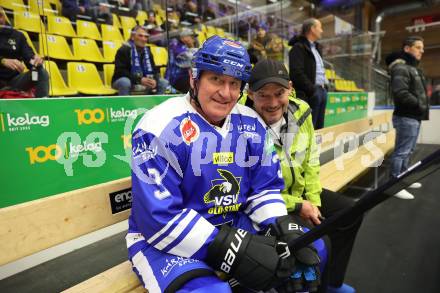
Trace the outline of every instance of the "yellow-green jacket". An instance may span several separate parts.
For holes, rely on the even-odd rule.
[[[320,168],[319,154],[315,139],[315,135],[312,121],[311,110],[308,104],[303,101],[291,96],[289,103],[288,109],[284,116],[287,123],[281,127],[280,136],[272,135],[276,150],[280,158],[282,173],[285,183],[285,188],[282,192],[283,198],[289,211],[300,211],[304,198],[317,206],[321,206],[320,194],[322,190],[320,182],[319,172]]]

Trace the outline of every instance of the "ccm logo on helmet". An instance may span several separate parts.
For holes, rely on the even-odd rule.
[[[231,241],[230,246],[226,253],[223,261],[221,265],[220,269],[226,273],[230,273],[231,268],[236,258],[236,254],[241,246],[244,238],[247,233],[247,232],[241,229],[238,229],[234,236],[234,239]]]
[[[238,62],[227,59],[225,59],[224,58],[223,63],[228,64],[242,68],[244,67],[244,64],[242,64]]]

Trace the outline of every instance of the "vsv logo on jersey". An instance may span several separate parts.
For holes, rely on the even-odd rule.
[[[99,108],[95,108],[97,109],[82,109],[84,110],[79,109],[75,109],[74,112],[78,114],[77,115],[78,125],[86,124],[87,125],[94,123],[98,124],[103,122],[105,118],[105,114],[103,110]]]
[[[205,193],[204,198],[204,203],[208,204],[210,203],[214,203],[214,207],[210,208],[208,211],[209,214],[225,214],[229,212],[236,212],[241,208],[242,203],[238,203],[239,194],[240,190],[240,182],[241,178],[237,178],[230,172],[226,170],[222,169],[217,169],[217,171],[223,179],[216,179],[212,180],[212,187],[209,191]]]
[[[198,125],[195,122],[188,118],[186,118],[181,121],[180,125],[180,129],[182,136],[184,142],[188,145],[197,140],[200,134],[200,130]]]

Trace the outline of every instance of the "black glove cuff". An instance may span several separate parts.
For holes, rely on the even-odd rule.
[[[233,274],[240,260],[238,256],[242,255],[250,240],[249,232],[239,229],[232,228],[227,225],[223,225],[214,240],[208,247],[208,255],[206,261],[213,268],[228,274]]]

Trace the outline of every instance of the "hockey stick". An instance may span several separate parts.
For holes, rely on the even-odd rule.
[[[314,241],[334,230],[345,223],[355,220],[364,213],[392,196],[399,191],[434,172],[440,168],[440,149],[425,158],[411,166],[408,170],[400,175],[396,178],[393,178],[383,184],[376,189],[367,193],[361,198],[351,207],[343,210],[335,216],[326,219],[319,225],[313,228],[299,238],[293,239],[287,243],[290,250],[293,251],[300,249],[308,245]]]

